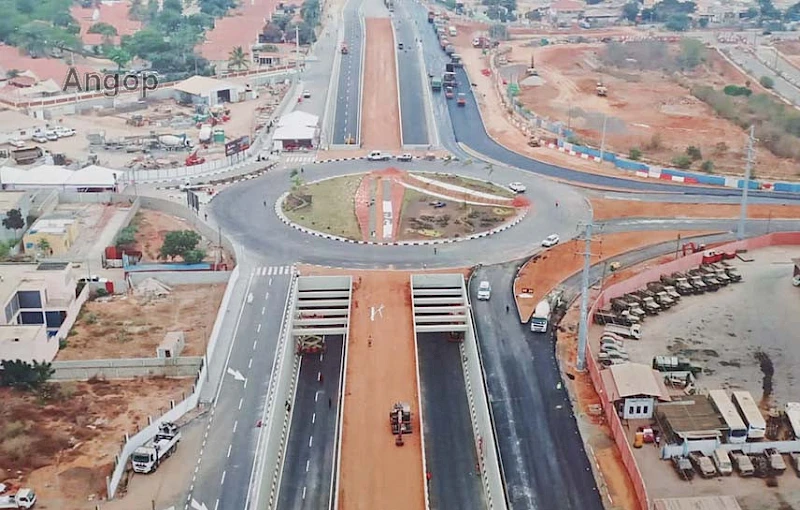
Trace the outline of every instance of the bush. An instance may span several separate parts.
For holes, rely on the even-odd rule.
[[[654,133],[651,137],[650,141],[645,148],[651,150],[659,150],[662,146],[662,139],[660,133]]]
[[[97,322],[98,318],[96,314],[92,312],[89,312],[84,318],[84,322],[89,325],[95,324]]]
[[[734,85],[727,85],[723,90],[724,93],[729,96],[744,96],[748,97],[752,94],[752,90],[747,87]]]
[[[774,81],[771,77],[767,76],[763,76],[759,79],[759,82],[764,88],[768,89],[772,89],[774,86]]]
[[[698,147],[694,146],[688,146],[686,149],[686,155],[692,159],[692,161],[698,161],[702,159],[702,155],[701,151]]]
[[[636,161],[640,160],[642,156],[642,152],[640,149],[636,148],[630,148],[629,151],[629,158],[634,161]]]
[[[672,164],[678,168],[683,169],[687,169],[691,167],[692,163],[692,159],[688,155],[682,154],[681,155],[675,156],[672,160]]]
[[[700,169],[704,172],[709,173],[713,173],[714,166],[712,161],[710,160],[706,160],[701,164]]]
[[[117,236],[114,244],[118,247],[135,245],[135,235],[137,231],[137,227],[133,225],[129,225],[121,230]]]

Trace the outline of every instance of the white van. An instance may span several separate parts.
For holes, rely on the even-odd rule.
[[[717,448],[713,454],[713,460],[716,467],[718,471],[721,475],[727,476],[733,474],[733,468],[730,457],[726,449],[721,448]]]
[[[457,35],[457,30],[455,26],[450,26],[448,30],[449,35],[452,37],[458,36]]]

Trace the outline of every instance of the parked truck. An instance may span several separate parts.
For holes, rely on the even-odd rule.
[[[723,260],[712,265],[722,268],[730,278],[731,278],[732,282],[739,282],[742,280],[742,276],[739,272],[737,268],[733,266],[725,260]]]
[[[135,450],[132,456],[132,463],[133,471],[137,473],[150,473],[155,471],[161,463],[174,453],[181,438],[181,434],[176,425],[170,422],[165,422],[160,425],[154,438]]]
[[[659,281],[648,282],[647,287],[648,289],[657,294],[664,292],[675,302],[680,301],[681,295],[674,286],[669,285],[665,285]]]
[[[681,278],[685,279],[694,290],[694,294],[700,294],[706,292],[708,289],[708,287],[704,281],[700,276],[694,276],[689,274],[679,273],[673,273],[673,276],[679,279]]]
[[[431,80],[431,87],[433,91],[441,91],[442,89],[442,79],[437,77],[432,77]]]
[[[652,315],[656,315],[661,311],[661,307],[656,303],[654,299],[650,297],[643,298],[633,293],[630,293],[625,295],[628,299],[633,300],[638,302],[640,306],[647,314]]]
[[[678,273],[674,273],[671,275],[662,275],[660,279],[664,285],[674,287],[676,291],[681,295],[687,295],[696,293],[696,291],[686,278]]]
[[[687,271],[692,278],[698,277],[704,282],[706,286],[709,291],[717,291],[721,287],[721,283],[712,275],[708,274],[704,272],[698,268]]]
[[[34,507],[36,502],[36,496],[33,490],[28,488],[21,488],[15,494],[1,495],[0,498],[0,509],[29,509]]]
[[[695,376],[702,372],[703,368],[702,366],[689,360],[690,359],[676,356],[654,356],[652,362],[652,368],[661,372],[689,372]]]
[[[611,324],[615,324],[625,326],[630,326],[635,323],[639,323],[639,319],[629,314],[619,314],[611,310],[599,310],[595,312],[593,319],[595,323],[600,325]]]
[[[612,298],[611,305],[613,310],[621,314],[627,313],[633,317],[637,317],[641,322],[646,314],[636,301],[630,301],[624,297]]]
[[[718,269],[711,264],[702,264],[699,269],[705,274],[713,276],[722,286],[728,285],[732,280],[722,268]]]
[[[604,328],[604,333],[609,332],[626,338],[630,338],[640,340],[642,335],[641,330],[641,325],[637,324],[634,324],[630,326],[625,326],[610,324],[606,324]]]
[[[676,303],[668,296],[664,293],[660,295],[647,289],[638,289],[632,293],[644,299],[650,298],[663,310],[669,308]]]
[[[543,300],[538,303],[536,307],[530,323],[532,332],[545,333],[549,330],[550,321],[553,312],[561,305],[564,292],[560,287],[550,292]]]

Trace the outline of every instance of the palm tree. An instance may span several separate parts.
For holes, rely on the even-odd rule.
[[[250,63],[249,60],[249,54],[243,50],[243,46],[238,46],[232,49],[229,55],[228,67],[240,71],[248,68]]]
[[[37,247],[42,254],[43,256],[47,256],[50,252],[51,246],[49,242],[46,238],[41,238],[37,243]]]

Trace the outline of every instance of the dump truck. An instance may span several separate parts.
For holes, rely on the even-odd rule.
[[[705,283],[707,290],[712,291],[717,291],[721,286],[720,282],[713,276],[705,273],[698,268],[689,270],[688,273],[693,279],[698,277]],[[694,284],[694,280],[692,283]]]
[[[404,446],[403,435],[412,433],[411,416],[411,412],[410,405],[405,402],[396,402],[393,406],[389,414],[391,431],[395,438],[395,442],[396,446]]]
[[[638,340],[642,338],[641,325],[639,324],[634,324],[630,326],[624,326],[612,324],[606,324],[604,327],[604,333],[609,332],[621,336],[625,338],[629,338]]]
[[[742,276],[739,272],[737,268],[733,266],[729,263],[723,260],[714,264],[715,266],[720,267],[725,271],[727,275],[731,278],[732,282],[739,282],[742,280]]]
[[[695,376],[702,372],[703,366],[693,362],[687,358],[684,358],[676,356],[654,356],[652,362],[652,368],[661,372],[689,372]]]
[[[173,454],[181,438],[181,434],[176,424],[169,422],[165,422],[159,425],[158,431],[155,436],[140,447],[135,450],[132,456],[132,463],[133,471],[137,473],[150,473],[155,471],[161,463]]]
[[[36,496],[33,490],[28,488],[23,488],[12,494],[4,495],[0,496],[0,509],[29,509],[34,507],[36,502]]]
[[[640,306],[647,314],[652,315],[656,315],[661,311],[661,307],[656,303],[654,299],[650,297],[644,298],[632,293],[629,293],[624,296],[629,300],[632,300],[638,302]]]
[[[433,91],[441,91],[442,89],[442,79],[437,77],[433,77],[430,81],[431,81],[431,87]]]
[[[647,282],[647,289],[658,294],[663,292],[674,301],[676,302],[681,299],[681,294],[676,291],[675,287],[669,285],[665,285],[659,281]]]
[[[611,310],[599,310],[595,312],[593,319],[595,323],[600,325],[611,324],[626,326],[630,326],[635,323],[638,323],[638,318],[633,317],[629,314],[618,314]]]
[[[646,314],[646,313],[639,305],[637,301],[630,301],[623,297],[620,297],[612,299],[611,304],[613,310],[620,314],[624,314],[626,312],[633,317],[637,317],[641,322]]]
[[[685,279],[692,288],[695,294],[699,294],[704,293],[708,290],[708,287],[704,281],[700,276],[694,276],[689,274],[679,273],[673,273],[673,276],[677,278],[681,278]]]
[[[687,295],[696,293],[696,291],[684,276],[678,276],[680,273],[674,273],[671,275],[662,275],[659,280],[666,286],[674,287],[677,293],[681,295]]]
[[[542,300],[538,303],[531,319],[530,326],[532,332],[545,333],[548,331],[552,314],[562,303],[564,291],[560,288],[553,290]]]
[[[676,302],[665,292],[654,292],[647,289],[639,289],[633,293],[643,298],[651,298],[663,309],[667,309],[672,307]]]

